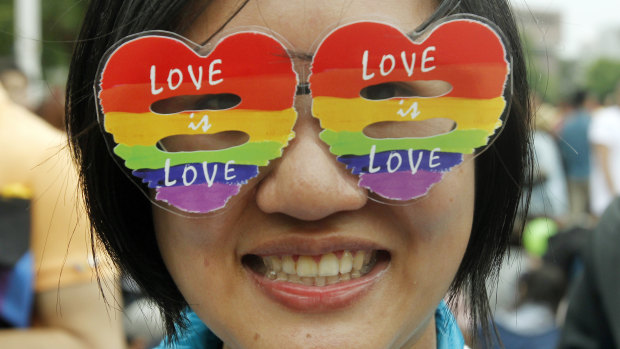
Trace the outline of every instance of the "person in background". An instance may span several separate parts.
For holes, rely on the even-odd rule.
[[[28,93],[28,84],[29,82],[27,76],[21,71],[10,64],[2,63],[0,66],[0,84],[2,84],[4,93],[9,100],[28,109],[31,109],[33,103]]]
[[[581,349],[620,348],[620,274],[617,269],[620,264],[620,254],[618,250],[620,243],[620,199],[616,198],[605,211],[583,250],[583,272],[575,281],[571,289],[567,313],[562,332],[559,349]]]
[[[580,224],[587,221],[589,208],[589,194],[590,156],[590,145],[588,139],[588,131],[591,118],[589,112],[584,105],[588,94],[584,91],[579,91],[574,94],[571,102],[573,109],[566,117],[558,134],[558,143],[559,147],[565,167],[569,197],[570,211],[570,224],[575,225]]]
[[[64,115],[65,103],[64,105],[65,96],[64,87],[60,85],[51,85],[47,87],[49,92],[35,111],[35,113],[56,128],[60,130],[64,130]]]
[[[542,264],[527,271],[518,279],[518,292],[516,306],[509,310],[500,309],[495,314],[495,324],[503,345],[501,347],[498,341],[494,341],[489,345],[485,340],[478,344],[480,348],[531,349],[552,349],[557,345],[560,334],[560,330],[556,322],[556,315],[558,307],[565,293],[566,284],[563,272],[553,265]]]
[[[620,83],[616,89],[612,105],[601,108],[594,113],[588,134],[589,141],[591,145],[593,154],[590,181],[590,198],[591,212],[599,218],[605,209],[620,192],[620,138],[618,134],[620,127]]]
[[[88,221],[82,206],[78,204],[78,179],[66,146],[66,136],[11,100],[0,83],[0,161],[0,196],[4,196],[0,206],[0,242],[2,257],[0,261],[0,349],[23,348],[98,348],[112,349],[124,347],[121,314],[112,307],[107,307],[101,296],[97,281],[105,286],[107,303],[115,304],[120,301],[115,271],[105,259],[94,260],[91,254]],[[100,279],[96,279],[93,272],[95,266],[100,270]]]

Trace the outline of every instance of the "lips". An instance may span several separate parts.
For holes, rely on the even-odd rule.
[[[327,242],[295,243],[288,241],[286,243],[270,244],[244,255],[241,261],[249,276],[262,293],[276,302],[292,310],[306,312],[318,312],[334,310],[347,307],[365,295],[382,276],[390,264],[390,254],[387,250],[378,248],[374,244],[358,243],[333,244],[330,249]],[[347,246],[342,248],[337,246]]]

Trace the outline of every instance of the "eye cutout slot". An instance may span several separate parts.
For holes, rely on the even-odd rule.
[[[242,100],[240,96],[230,93],[223,93],[219,94],[187,95],[175,96],[157,101],[151,104],[151,110],[156,113],[165,115],[170,114],[174,114],[189,111],[218,110],[224,110],[231,109],[239,105]]]
[[[371,124],[367,126],[363,129],[363,134],[374,139],[387,139],[410,138],[425,138],[447,134],[455,130],[457,125],[455,121],[447,118],[434,118],[420,121],[384,121]]]
[[[214,151],[227,149],[245,144],[249,141],[250,137],[247,133],[240,131],[234,131],[225,131],[214,134],[184,135],[175,135],[166,137],[157,142],[157,148],[163,151],[171,153],[182,152],[207,151]]]
[[[360,97],[369,100],[377,101],[390,99],[392,98],[415,97],[424,97],[422,98],[439,97],[448,94],[453,88],[451,84],[442,80],[416,80],[412,81],[396,81],[388,82],[367,86],[360,90]]]

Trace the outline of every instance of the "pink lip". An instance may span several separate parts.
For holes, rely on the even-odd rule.
[[[325,312],[346,307],[354,303],[370,291],[375,283],[381,278],[388,266],[388,261],[378,262],[371,272],[359,278],[336,284],[321,287],[315,286],[309,286],[287,282],[275,281],[268,279],[249,270],[247,271],[260,290],[270,298],[278,303],[296,311],[309,312]]]

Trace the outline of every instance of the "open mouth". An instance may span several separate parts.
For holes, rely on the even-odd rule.
[[[336,310],[346,307],[354,303],[371,290],[378,280],[382,278],[390,263],[390,253],[384,250],[350,249],[343,249],[320,254],[307,255],[301,254],[268,254],[264,256],[249,254],[242,257],[242,263],[257,286],[259,290],[278,303],[294,311],[311,312],[320,312]]]
[[[360,278],[370,273],[380,263],[389,261],[390,257],[388,252],[383,250],[360,250],[356,251],[342,250],[319,255],[279,255],[261,256],[250,254],[243,256],[242,263],[253,272],[275,282],[285,282],[309,286],[316,286],[320,287],[333,285]]]

